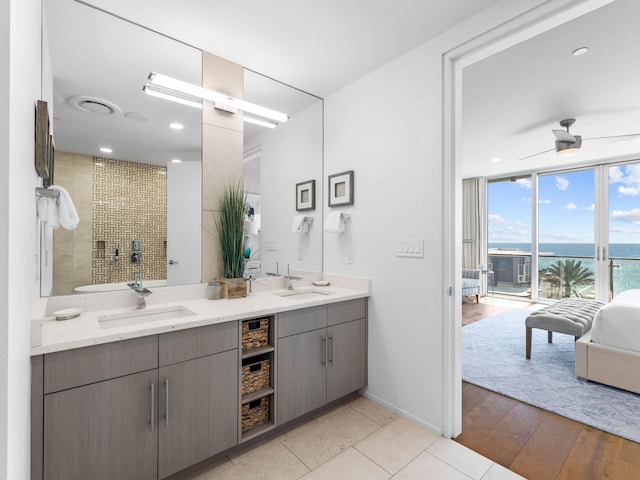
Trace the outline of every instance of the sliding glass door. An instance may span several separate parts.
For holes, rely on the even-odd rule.
[[[640,162],[607,167],[608,191],[607,199],[608,203],[608,238],[602,243],[609,246],[601,249],[597,253],[603,261],[602,269],[607,291],[602,293],[607,301],[617,294],[629,289],[635,289],[640,288]]]
[[[553,300],[569,297],[594,298],[605,302],[627,289],[640,289],[640,161],[549,173],[542,173],[506,179],[489,180],[487,184],[488,270],[493,272],[492,285],[496,294],[530,299]]]
[[[595,298],[595,212],[595,169],[538,175],[538,297],[542,299],[559,299],[569,297]]]

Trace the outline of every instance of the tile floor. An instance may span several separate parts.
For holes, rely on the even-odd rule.
[[[518,475],[453,441],[439,436],[417,424],[393,413],[364,397],[357,397],[347,403],[294,429],[261,443],[233,453],[184,477],[184,480],[298,480],[347,480],[426,479],[449,480],[501,480],[522,479]]]

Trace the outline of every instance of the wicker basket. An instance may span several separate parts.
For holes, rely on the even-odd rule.
[[[252,429],[269,421],[269,396],[266,396],[251,402],[242,405],[241,410],[241,432],[244,433]]]
[[[260,356],[243,360],[242,365],[242,383],[241,394],[245,395],[270,386],[270,369],[271,361],[268,355]]]
[[[242,321],[242,350],[246,351],[262,347],[267,346],[269,342],[269,318],[264,318],[260,319]]]

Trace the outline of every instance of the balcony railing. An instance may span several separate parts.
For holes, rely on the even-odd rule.
[[[544,252],[538,254],[538,299],[559,299],[567,296],[589,298],[595,298],[595,265],[593,257],[566,255],[558,255]],[[488,255],[489,269],[495,273],[487,278],[488,288],[498,295],[515,296],[522,298],[531,298],[531,252],[502,249],[490,249]],[[610,298],[625,290],[640,289],[640,258],[613,257],[609,258],[609,278]],[[564,271],[567,261],[573,263],[572,268],[579,262],[580,271]]]

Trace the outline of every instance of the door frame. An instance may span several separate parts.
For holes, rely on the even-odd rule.
[[[444,53],[442,68],[443,102],[442,106],[443,142],[443,265],[444,281],[442,330],[443,334],[442,411],[442,435],[452,438],[462,433],[461,323],[461,281],[458,274],[461,270],[462,240],[462,202],[461,149],[462,127],[461,116],[462,108],[462,72],[465,67],[610,3],[616,0],[549,0],[486,32]]]

